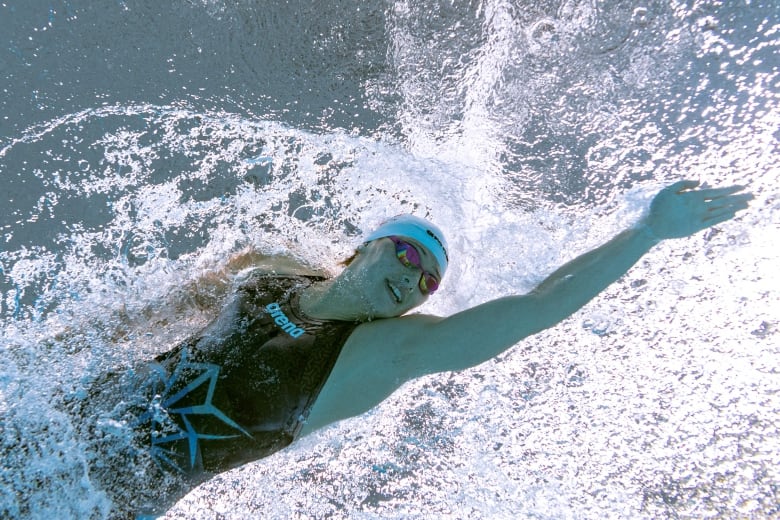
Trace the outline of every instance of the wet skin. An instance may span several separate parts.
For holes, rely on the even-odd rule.
[[[356,257],[336,278],[322,282],[313,286],[301,295],[301,307],[304,313],[314,318],[369,321],[381,318],[391,318],[400,316],[425,302],[429,296],[421,291],[419,284],[422,273],[421,269],[413,265],[405,266],[397,257],[394,243],[388,238],[381,238],[362,245],[359,249]],[[432,254],[414,240],[403,238],[418,249],[422,266],[425,270],[438,276],[438,268]]]

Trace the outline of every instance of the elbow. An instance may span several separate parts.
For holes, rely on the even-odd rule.
[[[529,324],[529,336],[551,328],[555,326],[573,314],[579,308],[572,305],[570,301],[551,298],[549,295],[533,290],[524,298],[527,298],[529,307],[529,316],[532,317]]]

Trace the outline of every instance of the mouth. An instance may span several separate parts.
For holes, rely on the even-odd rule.
[[[402,294],[400,290],[388,280],[387,282],[386,280],[386,285],[389,290],[391,295],[395,301],[397,303],[401,303],[402,299]]]

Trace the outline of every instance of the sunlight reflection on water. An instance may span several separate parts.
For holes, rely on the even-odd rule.
[[[552,268],[603,241],[638,218],[653,190],[683,174],[711,184],[744,183],[757,195],[751,209],[737,221],[655,249],[619,282],[575,316],[476,369],[413,381],[371,413],[315,434],[282,452],[208,481],[170,511],[167,518],[323,517],[372,518],[720,518],[776,516],[780,481],[777,315],[778,168],[777,13],[770,4],[734,8],[707,4],[552,2],[522,6],[507,1],[339,5],[313,14],[296,3],[265,9],[207,0],[177,4],[163,14],[131,1],[96,8],[30,9],[26,26],[21,8],[0,7],[0,20],[13,20],[0,66],[7,80],[0,145],[0,168],[6,182],[0,226],[0,428],[3,432],[0,510],[6,517],[102,517],[108,506],[83,468],[89,451],[57,403],[62,396],[79,395],[97,373],[160,353],[208,321],[214,309],[181,316],[175,290],[246,244],[270,253],[287,253],[334,270],[366,229],[401,210],[428,214],[448,231],[454,259],[443,289],[421,310],[444,315],[496,297],[530,289]],[[40,47],[49,35],[89,34],[106,47],[128,43],[113,56],[94,46]],[[79,94],[55,83],[67,68],[110,65],[114,76],[80,74]],[[99,20],[118,20],[113,31],[135,35],[113,40],[110,30],[80,31]],[[182,41],[148,32],[169,24]],[[150,66],[141,70],[133,45],[146,51]],[[94,58],[88,66],[76,49]]]

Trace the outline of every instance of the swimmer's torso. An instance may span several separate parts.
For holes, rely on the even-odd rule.
[[[310,409],[336,361],[345,342],[358,324],[338,321],[323,322],[307,318],[298,311],[297,298],[300,291],[318,279],[299,276],[272,276],[259,274],[250,276],[216,320],[197,338],[186,342],[158,358],[152,368],[152,403],[147,416],[153,454],[165,466],[186,472],[219,472],[268,455],[286,446],[297,437]]]

